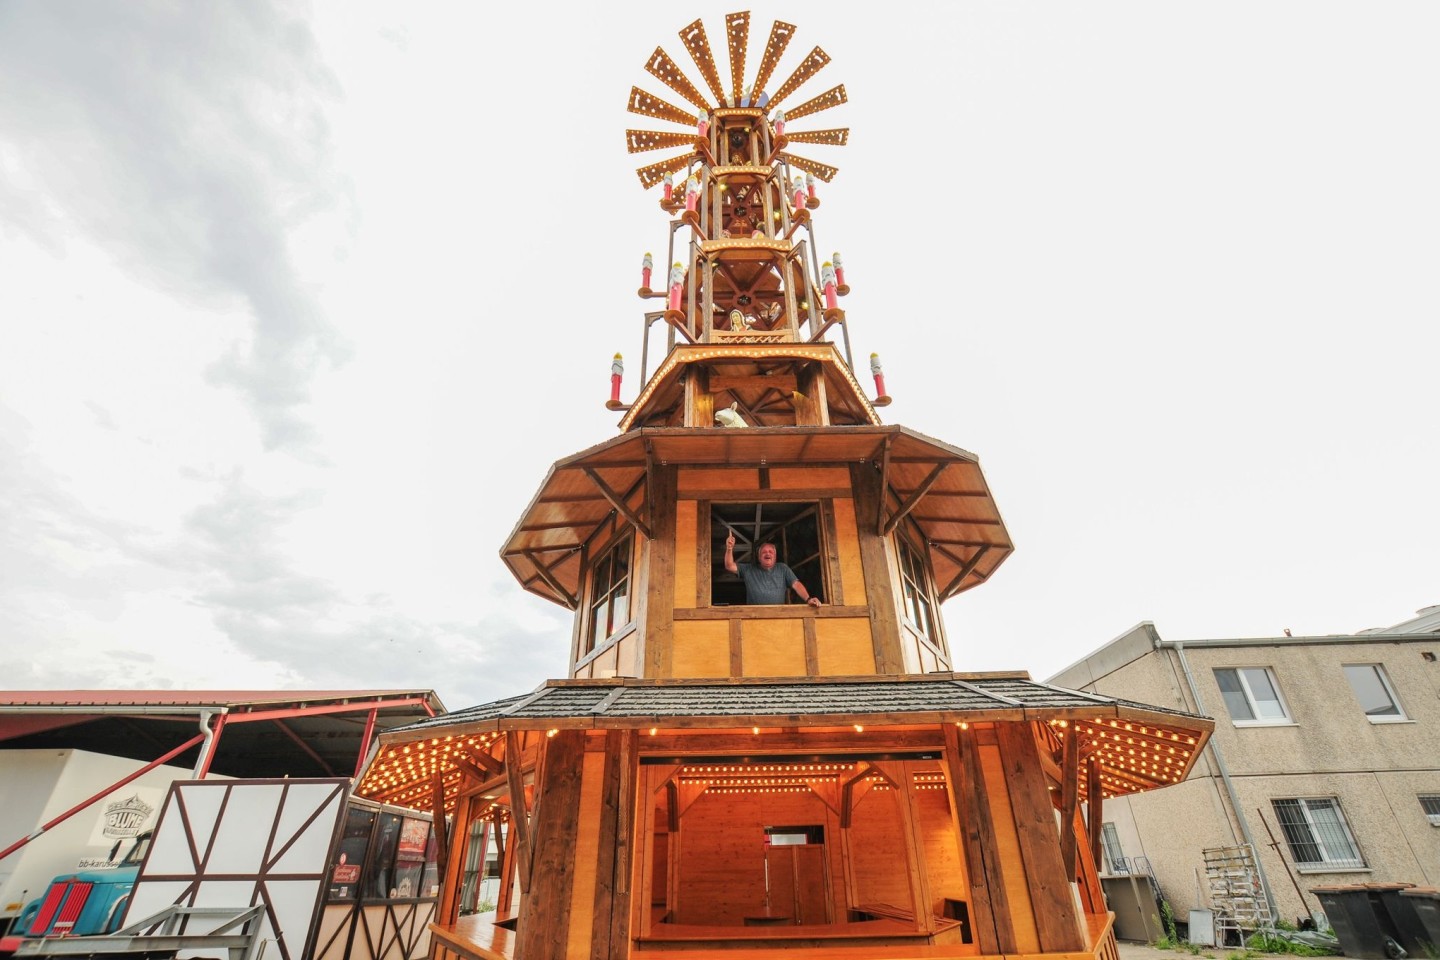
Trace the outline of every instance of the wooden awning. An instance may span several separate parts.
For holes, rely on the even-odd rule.
[[[506,735],[524,731],[632,729],[642,731],[641,750],[680,751],[684,740],[727,731],[764,730],[744,749],[761,753],[864,752],[888,741],[887,730],[902,728],[912,749],[941,746],[945,724],[1034,723],[1057,765],[1062,761],[1064,740],[1075,736],[1084,756],[1095,759],[1106,798],[1178,783],[1189,773],[1215,725],[1210,718],[1035,682],[1022,672],[776,680],[550,680],[532,693],[458,711],[385,733],[357,791],[360,795],[428,810],[436,777],[452,797],[465,776],[480,782],[498,777]],[[843,751],[825,731],[848,730]]]
[[[929,546],[940,601],[986,581],[1014,548],[975,455],[900,426],[773,427],[738,429],[640,428],[555,463],[500,552],[503,560],[525,589],[574,610],[581,578],[580,551],[614,515],[648,537],[653,526],[646,495],[647,472],[656,465],[766,465],[771,467],[871,463],[882,475],[886,499],[880,511],[884,530],[893,530],[902,523],[914,523]]]

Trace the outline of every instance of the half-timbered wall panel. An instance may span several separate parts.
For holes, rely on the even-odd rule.
[[[768,677],[804,676],[806,672],[804,628],[801,620],[770,619],[742,621],[741,632],[742,662],[745,677]]]
[[[868,675],[876,673],[873,646],[868,618],[818,618],[814,621],[816,630],[819,674],[823,676],[848,676]]]
[[[759,470],[751,468],[687,468],[681,470],[679,476],[679,493],[692,495],[715,490],[727,491],[760,489]]]
[[[729,621],[678,621],[674,623],[674,645],[670,675],[677,678],[724,677],[730,676],[731,659],[729,638],[730,628]]]
[[[676,608],[694,608],[697,604],[697,583],[699,550],[698,546],[699,514],[698,501],[681,499],[677,505],[676,540],[675,603]]]
[[[838,554],[846,603],[852,605],[865,605],[867,596],[853,499],[835,498],[832,504],[837,540],[836,547]]]
[[[848,488],[850,482],[848,469],[844,467],[823,467],[801,468],[772,468],[769,472],[770,488],[774,490],[832,488]]]

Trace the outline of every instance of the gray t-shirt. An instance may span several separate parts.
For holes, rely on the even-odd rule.
[[[786,563],[778,562],[768,572],[755,564],[745,563],[737,563],[738,572],[745,584],[748,604],[786,604],[788,588],[798,579]]]

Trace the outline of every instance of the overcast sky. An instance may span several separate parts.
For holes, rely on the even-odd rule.
[[[433,687],[452,709],[523,691],[566,670],[570,614],[520,590],[497,552],[552,461],[615,435],[616,415],[604,410],[611,354],[627,354],[626,400],[639,389],[641,254],[665,249],[666,219],[631,171],[668,153],[626,155],[624,129],[668,127],[623,111],[631,84],[678,101],[642,68],[657,43],[688,65],[676,31],[701,15],[718,51],[729,4],[521,5],[0,0],[0,627],[7,687]],[[1428,2],[1146,3],[789,4],[752,8],[752,51],[779,18],[799,25],[778,76],[819,43],[834,59],[794,103],[843,81],[850,102],[792,127],[852,127],[850,146],[798,151],[842,168],[816,215],[819,245],[844,253],[855,355],[882,354],[893,404],[882,415],[978,454],[1018,549],[990,582],[945,606],[958,669],[1026,669],[1043,678],[1144,619],[1168,639],[1337,633],[1396,623],[1440,599],[1436,365],[1440,357],[1440,6]]]

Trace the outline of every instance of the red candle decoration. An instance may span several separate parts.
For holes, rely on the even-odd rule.
[[[708,115],[702,112],[698,119],[697,128],[697,132],[700,137],[704,137],[708,135],[709,121]]]
[[[614,356],[611,368],[611,385],[610,404],[619,404],[619,396],[624,367],[622,354],[617,352]]]
[[[685,276],[685,269],[681,263],[677,261],[672,266],[669,277],[669,295],[668,306],[671,311],[679,311]]]
[[[815,185],[816,181],[815,177],[811,174],[807,174],[805,179],[808,198],[814,199],[816,196],[816,189]]]
[[[876,389],[877,399],[888,402],[889,398],[886,392],[883,369],[877,353],[872,353],[870,359],[870,366]]]
[[[806,208],[806,197],[805,180],[802,175],[796,175],[793,181],[792,193],[795,210],[797,214],[802,210]]]
[[[697,178],[692,175],[686,180],[686,195],[685,199],[686,209],[689,212],[694,212],[697,206],[700,193],[700,186]]]
[[[651,285],[653,262],[652,256],[650,252],[646,252],[643,257],[642,264],[642,288],[649,289]]]
[[[662,181],[663,187],[663,194],[664,200],[668,202],[673,199],[674,184],[673,183],[673,175],[667,172],[664,176]]]
[[[783,109],[776,112],[773,122],[774,130],[777,137],[783,135],[785,124],[785,114]]]
[[[836,272],[831,262],[827,261],[822,264],[821,271],[821,282],[827,310],[833,310],[838,308],[837,298],[837,283]]]
[[[845,280],[843,263],[840,252],[834,252],[831,259],[834,269],[837,285],[842,288],[846,285]]]

